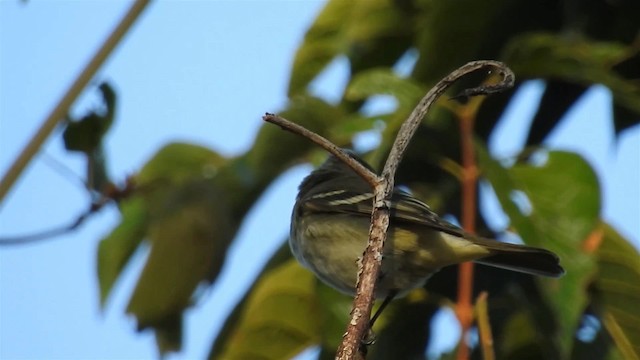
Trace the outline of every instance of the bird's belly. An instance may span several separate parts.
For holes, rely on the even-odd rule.
[[[345,216],[333,215],[325,223],[324,216],[311,215],[316,218],[307,219],[298,230],[298,234],[292,234],[292,249],[298,260],[316,273],[319,278],[329,285],[346,294],[354,294],[357,279],[358,263],[366,247],[368,239],[369,221],[365,217],[355,222]],[[401,295],[416,287],[423,285],[428,278],[441,267],[456,262],[454,256],[446,248],[447,241],[437,232],[425,232],[423,228],[420,236],[404,228],[390,226],[383,253],[383,261],[376,289],[376,298],[383,298],[391,291],[396,291]]]

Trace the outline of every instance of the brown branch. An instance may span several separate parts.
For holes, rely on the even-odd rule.
[[[69,108],[97,71],[126,33],[151,0],[137,0],[92,58],[75,80],[62,98],[51,112],[38,130],[16,159],[2,179],[0,181],[0,205],[5,196],[31,160],[37,153],[44,142],[62,119],[64,118]]]
[[[279,126],[283,129],[306,138],[315,143],[338,158],[349,166],[360,176],[365,180],[373,187],[377,185],[379,181],[378,175],[372,172],[346,153],[339,147],[324,137],[288,120],[271,113],[266,113],[263,117],[264,121],[272,123]]]
[[[0,246],[22,245],[26,244],[50,239],[54,237],[66,234],[79,228],[90,216],[98,211],[103,206],[97,206],[94,203],[88,210],[81,214],[73,221],[66,225],[59,226],[55,228],[27,235],[13,236],[0,237]]]
[[[364,253],[359,271],[356,292],[351,313],[351,318],[342,342],[337,351],[336,359],[346,360],[365,357],[361,346],[363,337],[367,331],[374,299],[375,287],[382,258],[382,252],[389,222],[389,208],[387,204],[393,190],[395,173],[406,149],[419,124],[438,97],[444,93],[446,89],[458,79],[469,73],[485,67],[493,67],[503,74],[503,81],[496,85],[488,87],[484,86],[465,91],[462,96],[470,96],[492,92],[512,86],[513,80],[513,74],[504,64],[494,61],[475,61],[466,64],[453,72],[435,85],[419,103],[400,129],[380,177],[370,172],[348,156],[341,149],[324,138],[300,126],[271,114],[265,114],[263,120],[276,124],[284,129],[308,138],[342,160],[361,176],[374,188],[374,204],[369,235],[369,243]]]

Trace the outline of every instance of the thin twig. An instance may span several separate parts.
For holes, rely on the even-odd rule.
[[[51,112],[36,133],[22,151],[11,166],[0,182],[0,204],[15,182],[49,136],[59,122],[63,120],[69,108],[107,58],[151,0],[137,0],[131,7],[127,13],[76,79],[56,106]]]
[[[346,153],[339,147],[327,139],[303,127],[288,120],[267,112],[263,117],[264,121],[272,123],[279,126],[283,129],[307,138],[335,156],[352,168],[355,172],[365,180],[373,187],[377,185],[379,181],[378,175],[372,172]]]
[[[92,204],[92,207],[80,215],[73,221],[66,225],[59,226],[55,228],[27,235],[0,237],[0,246],[23,245],[44,240],[48,240],[54,237],[65,234],[74,230],[81,226],[90,216],[99,210],[103,206],[97,206],[97,204]]]

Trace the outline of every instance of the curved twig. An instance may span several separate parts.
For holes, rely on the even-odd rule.
[[[487,60],[469,62],[451,73],[435,85],[421,100],[400,129],[380,177],[375,175],[347,155],[338,147],[323,137],[287,120],[268,113],[262,119],[275,124],[287,130],[309,139],[342,160],[371,185],[375,194],[369,238],[369,243],[364,253],[359,272],[357,287],[350,320],[335,358],[344,360],[364,357],[361,346],[362,340],[367,330],[374,298],[375,285],[382,259],[382,252],[389,222],[389,208],[387,204],[393,190],[395,173],[406,149],[418,126],[433,104],[455,81],[472,72],[489,67],[493,68],[502,75],[502,81],[495,85],[485,85],[463,91],[458,97],[463,97],[494,93],[512,87],[515,78],[512,72],[501,62]]]

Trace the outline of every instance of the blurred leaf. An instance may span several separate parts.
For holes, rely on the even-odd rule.
[[[526,359],[544,359],[548,353],[542,352],[537,340],[539,339],[538,333],[538,329],[533,320],[529,311],[523,309],[513,314],[508,319],[504,332],[508,336],[504,336],[504,340],[498,343],[499,349],[499,353],[503,354],[504,358],[525,360]]]
[[[108,83],[104,82],[99,86],[103,99],[104,110],[93,110],[79,120],[70,120],[63,132],[63,138],[66,149],[70,151],[77,151],[89,154],[101,146],[103,137],[109,129],[113,121],[115,111],[116,97],[114,90]]]
[[[640,255],[636,249],[610,226],[605,225],[602,241],[596,252],[598,263],[598,271],[594,285],[597,297],[601,302],[603,314],[603,323],[625,359],[640,359],[640,316],[638,312],[638,304],[640,304]]]
[[[207,359],[218,359],[230,337],[235,334],[242,320],[242,316],[245,311],[249,297],[255,290],[256,284],[262,281],[273,270],[292,259],[288,242],[284,242],[258,274],[258,276],[226,319],[222,328],[214,340]]]
[[[483,47],[492,37],[501,38],[500,32],[492,26],[503,10],[509,2],[504,0],[491,0],[478,2],[473,0],[445,1],[437,1],[426,0],[418,2],[420,8],[417,15],[415,45],[420,53],[412,76],[430,86],[451,71],[469,61],[479,59],[478,52],[486,51]],[[525,21],[521,15],[517,19],[521,23]],[[483,58],[488,58],[485,53]]]
[[[69,151],[76,151],[84,153],[87,157],[87,168],[86,183],[88,188],[98,192],[102,192],[104,188],[109,182],[105,156],[103,149],[103,139],[113,122],[115,112],[116,100],[116,95],[112,87],[108,83],[104,82],[99,86],[102,96],[104,109],[96,109],[91,111],[79,120],[75,120],[69,119],[63,132],[63,137],[65,148]]]
[[[172,143],[162,148],[142,169],[136,180],[135,193],[131,199],[123,203],[123,222],[100,244],[98,270],[101,287],[101,302],[104,303],[113,285],[125,265],[144,237],[150,244],[150,252],[126,311],[136,316],[139,330],[149,327],[155,328],[158,347],[162,353],[180,349],[182,337],[182,313],[191,303],[193,294],[199,284],[212,282],[216,277],[223,263],[227,248],[239,224],[239,220],[230,218],[227,196],[216,181],[216,176],[227,160],[214,152],[203,147],[188,144]]]
[[[350,317],[350,313],[353,301],[353,297],[348,296],[341,293],[319,281],[316,281],[316,294],[318,305],[321,309],[322,319],[320,323],[320,328],[321,344],[323,348],[330,349],[335,352],[342,340],[345,329]]]
[[[114,284],[125,266],[144,237],[146,233],[148,222],[148,216],[146,207],[143,200],[139,197],[134,197],[121,202],[121,220],[119,225],[111,231],[111,233],[101,240],[98,249],[98,259],[97,272],[100,289],[100,303],[103,308]]]
[[[415,24],[413,5],[406,1],[384,0],[370,0],[366,1],[356,1],[347,23],[344,24],[348,46],[347,54],[350,62],[352,75],[367,69],[383,66],[389,66],[395,63],[411,46]]]
[[[317,148],[314,144],[304,137],[288,132],[272,124],[266,123],[261,128],[251,149],[246,155],[247,166],[252,170],[244,181],[254,181],[261,179],[272,180],[292,164],[301,160],[309,150]],[[339,107],[330,104],[319,98],[307,95],[299,95],[290,99],[286,109],[278,114],[283,117],[323,136],[327,136],[332,126],[344,123],[345,119],[344,111]]]
[[[315,278],[312,273],[300,266],[295,260],[293,259],[270,271],[257,283],[248,299],[240,321],[234,333],[230,336],[218,358],[225,359],[289,359],[311,346],[318,344],[320,340],[318,328],[321,324],[322,318],[319,314],[317,301],[315,297]]]
[[[538,33],[523,35],[512,39],[504,51],[504,59],[518,75],[530,78],[547,78],[558,79],[583,85],[602,84],[610,89],[616,103],[640,115],[640,85],[636,82],[625,79],[613,71],[613,66],[631,56],[639,51],[620,43],[608,42],[596,42],[580,38],[564,36],[548,33]]]
[[[364,71],[355,76],[349,85],[345,94],[345,98],[352,101],[359,100],[364,100],[370,96],[384,94],[392,95],[397,99],[399,108],[407,112],[411,111],[426,92],[424,88],[418,83],[408,78],[402,78],[389,69],[380,68]]]
[[[164,328],[169,319],[173,319],[191,304],[191,296],[200,282],[210,282],[216,277],[223,262],[227,247],[235,231],[235,224],[228,216],[225,197],[212,181],[206,179],[187,182],[162,189],[162,196],[155,199],[153,207],[149,209],[149,219],[148,238],[151,245],[151,251],[136,286],[126,312],[136,315],[140,330],[150,326]]]
[[[511,220],[511,225],[527,244],[548,248],[558,254],[567,273],[561,280],[539,279],[548,298],[554,305],[561,326],[559,339],[564,355],[568,354],[579,319],[587,303],[586,288],[588,280],[595,270],[595,263],[591,256],[581,251],[582,244],[597,224],[600,207],[600,193],[597,178],[590,166],[577,154],[558,151],[552,151],[540,156],[547,156],[537,163],[519,163],[508,169],[503,167],[489,156],[483,148],[478,146],[479,162],[484,175],[490,182],[504,210]]]
[[[156,152],[154,156],[144,165],[139,173],[136,177],[136,183],[140,186],[145,186],[153,184],[160,181],[179,184],[194,178],[203,177],[209,178],[213,177],[217,174],[219,167],[226,163],[226,159],[210,149],[197,145],[185,143],[169,143]]]
[[[290,97],[304,92],[305,87],[328,65],[331,60],[346,49],[346,42],[343,25],[349,21],[350,15],[355,3],[350,1],[332,0],[327,2],[324,8],[317,17],[305,35],[303,43],[297,50],[292,68],[288,89],[288,94]]]
[[[377,66],[387,66],[393,64],[410,46],[410,42],[412,29],[411,12],[404,12],[396,2],[388,0],[373,0],[354,2],[333,0],[329,1],[305,35],[305,40],[296,53],[292,70],[288,93],[290,97],[302,93],[308,84],[338,55],[345,55],[349,57],[352,73],[356,73],[362,70]]]

